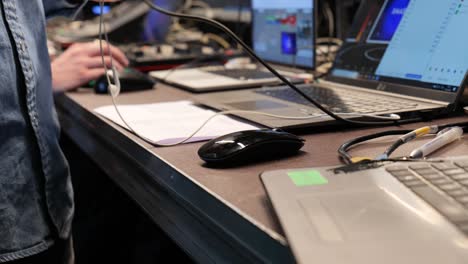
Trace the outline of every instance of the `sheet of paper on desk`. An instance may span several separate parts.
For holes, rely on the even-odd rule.
[[[161,103],[138,105],[119,105],[118,109],[127,123],[142,136],[160,144],[171,144],[186,138],[199,128],[205,121],[217,112],[204,109],[195,105],[189,101],[177,101],[175,102]],[[194,142],[208,140],[226,134],[238,131],[257,129],[259,128],[242,122],[226,116],[220,115],[211,120],[208,124],[191,139],[186,142]],[[113,105],[96,108],[94,111],[121,126],[127,128],[118,115]]]

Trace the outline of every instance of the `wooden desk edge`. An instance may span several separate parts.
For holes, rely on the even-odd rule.
[[[81,106],[65,94],[56,96],[56,105],[63,131],[113,179],[133,200],[185,250],[197,261],[214,263],[225,260],[231,261],[280,263],[293,262],[293,257],[282,236],[272,231],[270,232],[250,221],[236,210],[209,193],[175,168],[161,159],[145,148],[123,134],[106,122]],[[206,214],[207,210],[214,214]],[[190,240],[186,240],[191,235]]]

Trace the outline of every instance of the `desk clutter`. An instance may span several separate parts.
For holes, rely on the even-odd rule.
[[[148,39],[119,44],[129,58],[133,73],[126,78],[128,86],[141,85],[142,94],[155,92],[158,83],[190,95],[195,101],[186,100],[145,104],[118,104],[118,98],[125,96],[119,80],[109,75],[116,69],[113,64],[98,81],[101,93],[109,92],[114,104],[95,108],[94,112],[157,147],[174,147],[181,144],[207,141],[197,152],[208,171],[255,168],[255,162],[293,157],[307,143],[303,138],[290,133],[324,129],[355,130],[361,133],[359,137],[343,142],[338,152],[342,166],[312,166],[305,164],[300,168],[288,167],[258,173],[261,180],[278,219],[297,263],[446,263],[455,264],[468,263],[468,156],[437,158],[438,150],[458,146],[468,128],[467,108],[468,36],[465,27],[468,23],[468,5],[461,0],[440,1],[400,0],[377,1],[361,0],[345,35],[337,38],[334,12],[341,8],[339,4],[331,8],[330,1],[250,1],[251,18],[246,25],[239,23],[237,31],[205,16],[190,15],[213,11],[206,2],[186,1],[185,5],[162,8],[157,1],[145,0],[119,5],[102,20],[98,16],[80,24],[67,24],[66,29],[87,29],[81,34],[71,34],[63,28],[56,29],[55,40],[62,43],[98,37],[102,43],[111,36],[120,41],[126,38],[117,30],[122,25],[143,17],[151,10],[173,18],[163,39]],[[378,138],[391,136],[396,138],[381,155],[353,157],[349,152]],[[390,129],[373,134],[359,130],[363,128],[399,126],[417,122],[424,123],[450,117],[460,117],[462,122],[437,125],[425,125],[415,129]],[[395,157],[394,152],[408,142],[433,135],[432,140],[415,148],[404,156]],[[329,34],[321,37],[317,25],[318,15],[327,17]],[[308,154],[312,160],[320,154],[320,147]],[[147,17],[142,21],[159,21],[153,17]],[[201,22],[213,26],[210,32]],[[108,22],[109,33],[101,28]],[[124,7],[134,10],[125,14]],[[245,25],[251,30],[241,30]]]

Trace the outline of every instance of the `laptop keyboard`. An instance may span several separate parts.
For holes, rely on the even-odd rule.
[[[452,162],[399,165],[393,165],[386,168],[386,170],[425,201],[430,204],[463,232],[468,236],[468,159],[460,161]]]
[[[207,70],[208,72],[220,75],[227,76],[232,78],[244,80],[261,79],[273,78],[274,77],[271,73],[258,70],[246,69],[214,69],[212,70]]]
[[[348,91],[337,89],[326,88],[311,86],[303,86],[298,88],[311,98],[315,100],[331,111],[336,112],[361,113],[363,114],[403,110],[410,110],[417,107],[417,103],[407,100],[397,98],[385,97],[375,95],[362,92]],[[309,106],[312,104],[288,86],[283,88],[265,89],[256,90],[257,93],[283,100]]]

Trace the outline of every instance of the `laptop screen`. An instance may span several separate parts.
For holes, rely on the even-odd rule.
[[[468,36],[466,29],[468,22],[468,0],[365,0],[358,12],[348,37],[336,57],[334,67],[331,74],[336,77],[356,79],[383,81],[416,86],[443,91],[456,93],[461,84],[468,69],[468,52],[467,48]]]
[[[264,59],[273,62],[310,68],[315,66],[315,56],[314,4],[314,0],[252,0],[253,24],[253,47],[256,53]]]

